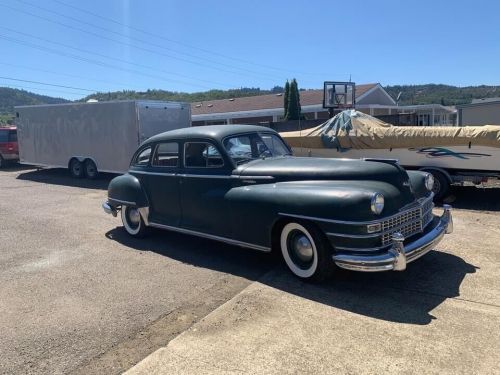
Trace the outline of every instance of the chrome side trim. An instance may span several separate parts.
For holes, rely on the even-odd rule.
[[[242,179],[247,180],[245,179],[250,179],[254,180],[263,179],[267,180],[270,179],[275,179],[275,177],[271,176],[247,176],[235,175],[234,178]]]
[[[337,220],[315,217],[285,213],[281,212],[277,213],[282,216],[286,216],[309,220],[313,220],[325,222],[338,224],[353,225],[363,225],[376,224],[396,217],[400,215],[405,211],[412,208],[406,208],[409,206],[405,206],[405,208],[399,212],[390,216],[383,217],[379,219],[370,221],[351,221]],[[429,197],[421,199],[418,202],[421,204],[427,200],[432,199],[432,193]],[[413,203],[412,202],[411,207],[415,208],[418,206]]]
[[[212,175],[208,174],[204,175],[198,174],[185,174],[187,173],[180,174],[176,173],[158,172],[139,171],[133,170],[129,170],[130,175],[131,174],[156,175],[163,176],[174,176],[194,178],[208,178],[231,179],[241,179],[245,180],[249,179],[256,180],[270,180],[275,178],[272,176],[250,176],[228,175]]]
[[[149,222],[149,226],[164,229],[175,231],[180,233],[192,235],[213,240],[227,243],[233,245],[244,247],[266,252],[270,252],[271,250],[270,248],[259,245],[253,244],[232,239],[218,236],[201,232],[191,230],[187,229],[170,226],[153,222]]]
[[[208,175],[190,174],[178,174],[178,176],[188,178],[207,178],[224,179],[228,179],[232,178],[231,175],[212,175],[206,174]]]
[[[326,235],[329,236],[339,237],[348,238],[355,238],[359,239],[372,238],[379,237],[384,233],[382,232],[378,232],[371,234],[347,234],[339,233],[327,232]]]
[[[114,198],[108,197],[109,200],[115,202],[127,205],[134,206],[136,205],[136,202],[127,201],[123,200],[116,199]]]
[[[178,174],[174,173],[154,172],[140,171],[130,170],[129,173],[134,174],[134,173],[148,175],[152,175],[169,176],[175,176]]]

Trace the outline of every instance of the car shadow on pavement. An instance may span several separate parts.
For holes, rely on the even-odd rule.
[[[448,299],[460,296],[460,285],[467,274],[476,272],[477,267],[467,263],[461,258],[451,254],[438,251],[433,251],[422,258],[410,264],[404,272],[365,273],[357,272],[340,271],[331,279],[321,284],[312,285],[293,278],[281,276],[267,283],[271,286],[314,301],[354,313],[378,319],[394,322],[421,325],[429,324],[434,318],[430,312]]]
[[[104,234],[108,238],[118,242],[126,247],[141,251],[151,251],[175,260],[198,267],[210,269],[246,278],[250,280],[256,280],[274,267],[277,262],[270,254],[230,245],[197,237],[151,228],[146,238],[134,238],[128,235],[122,227],[117,227]]]
[[[451,200],[446,202],[451,204],[454,208],[483,211],[500,211],[500,185],[495,185],[494,187],[468,186],[456,186],[452,187],[450,196]]]
[[[284,265],[273,256],[269,254],[228,245],[204,239],[166,231],[154,230],[148,238],[138,239],[128,236],[120,226],[107,232],[106,237],[118,242],[127,247],[142,251],[151,251],[196,267],[202,267],[239,276],[254,280],[290,294],[339,309],[374,318],[393,322],[422,325],[429,324],[434,318],[430,312],[449,298],[459,297],[461,283],[467,274],[476,272],[476,267],[454,255],[438,251],[433,251],[422,258],[410,264],[405,272],[362,273],[339,270],[330,280],[317,284],[303,282],[291,275]]]
[[[79,179],[71,177],[67,169],[57,168],[52,168],[48,169],[43,169],[31,170],[21,173],[17,177],[17,179],[41,183],[66,186],[100,190],[106,190],[111,179],[116,176],[115,174],[105,173],[100,173],[96,179],[91,180],[84,178]]]

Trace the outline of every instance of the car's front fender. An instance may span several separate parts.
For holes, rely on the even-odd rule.
[[[114,207],[125,205],[140,207],[146,207],[149,205],[146,193],[144,191],[138,178],[129,174],[125,174],[112,179],[108,188],[108,204]]]
[[[294,181],[236,187],[232,189],[226,194],[226,198],[229,202],[231,210],[231,220],[235,237],[242,241],[260,244],[264,246],[270,246],[270,234],[273,226],[279,218],[290,217],[296,217],[319,218],[342,221],[367,221],[379,218],[370,211],[370,202],[374,192],[382,193],[386,198],[386,207],[384,214],[391,213],[401,207],[399,200],[399,191],[393,185],[377,181]]]

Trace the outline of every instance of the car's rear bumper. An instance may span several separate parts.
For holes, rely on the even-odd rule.
[[[15,153],[2,153],[1,155],[4,160],[9,161],[18,161],[19,159],[19,154]]]
[[[105,213],[110,214],[116,217],[117,215],[117,210],[116,208],[112,206],[111,206],[107,201],[102,204],[102,207]]]
[[[383,253],[365,254],[337,253],[333,255],[333,259],[337,266],[354,271],[372,272],[394,270],[401,271],[406,269],[406,264],[415,260],[424,255],[436,246],[440,242],[444,235],[453,232],[453,223],[450,205],[444,205],[444,212],[430,230],[412,242],[404,244],[404,237],[398,233],[393,234],[393,245],[389,250]]]

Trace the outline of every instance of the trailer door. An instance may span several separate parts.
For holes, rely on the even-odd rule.
[[[157,134],[176,129],[187,127],[191,125],[191,113],[189,104],[179,103],[165,103],[137,102],[137,112],[140,136],[140,143]]]

